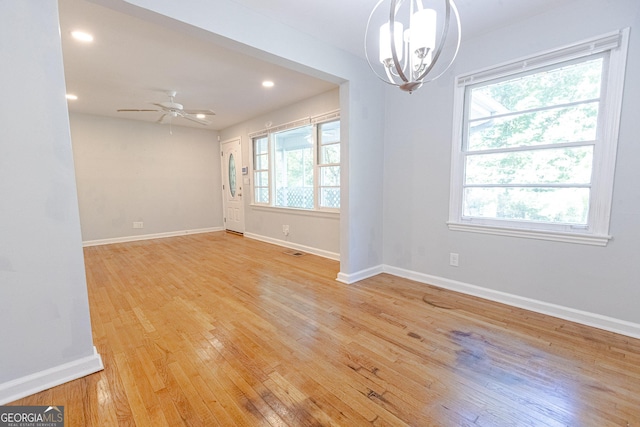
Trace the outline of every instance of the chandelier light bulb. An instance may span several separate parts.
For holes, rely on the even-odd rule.
[[[390,23],[387,22],[380,27],[379,36],[379,59],[382,64],[385,64],[393,60],[391,41],[391,34]],[[403,56],[403,25],[399,22],[395,21],[394,24],[394,37],[396,53],[398,57],[398,60],[402,60]]]
[[[432,9],[423,9],[414,13],[411,17],[411,25],[410,40],[409,42],[412,52],[416,52],[420,50],[431,52],[435,49],[436,40],[437,12]]]

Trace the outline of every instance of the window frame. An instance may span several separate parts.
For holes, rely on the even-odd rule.
[[[454,110],[449,219],[447,223],[450,230],[567,242],[605,246],[611,238],[609,228],[618,137],[627,53],[629,28],[621,30],[583,41],[456,77]],[[604,55],[602,89],[597,136],[594,145],[591,188],[588,220],[586,226],[574,226],[567,224],[471,217],[463,217],[463,200],[466,151],[464,138],[467,131],[467,112],[470,88],[488,84],[527,72],[533,74],[541,69],[559,67],[568,62],[586,58],[594,58],[599,55]]]
[[[317,184],[315,186],[317,208],[321,210],[339,210],[340,207],[323,206],[321,203],[322,199],[321,193],[323,188],[337,188],[339,192],[341,187],[340,182],[336,185],[322,185],[322,171],[324,168],[339,167],[341,172],[341,162],[335,163],[325,163],[322,154],[322,148],[328,146],[337,145],[339,150],[341,146],[341,135],[336,142],[322,143],[323,140],[321,136],[322,126],[329,123],[338,122],[339,124],[339,119],[334,119],[332,120],[326,120],[316,124],[316,131],[314,132],[316,141],[316,161],[315,166],[317,170],[315,176],[317,180]]]
[[[320,165],[320,139],[318,133],[322,124],[336,121],[340,124],[340,111],[336,110],[327,113],[294,121],[248,134],[252,142],[251,147],[252,151],[251,156],[253,179],[251,206],[257,208],[293,211],[308,214],[318,213],[335,214],[340,212],[340,208],[333,208],[320,206],[320,177],[321,167],[328,165]],[[276,205],[275,196],[275,140],[274,136],[279,133],[308,126],[313,127],[311,132],[313,143],[312,149],[313,163],[313,208],[307,208]],[[255,140],[266,138],[269,161],[268,168],[269,198],[268,203],[256,202],[256,172],[265,170],[256,170]],[[331,166],[340,166],[340,163],[336,163]]]
[[[293,127],[275,132],[269,133],[268,139],[272,153],[271,183],[271,194],[275,195],[270,204],[275,208],[310,210],[316,210],[316,190],[317,186],[316,167],[316,139],[315,134],[316,128],[313,124],[309,123],[301,126]],[[277,136],[290,131],[298,130],[304,128],[308,128],[308,134],[311,138],[311,147],[307,147],[300,151],[301,159],[302,163],[303,177],[308,176],[304,173],[308,169],[304,166],[306,155],[306,150],[309,150],[311,165],[310,169],[311,177],[311,192],[313,199],[312,209],[298,206],[281,205],[277,204],[278,192],[279,173],[284,172],[277,169],[280,162],[275,158],[282,153],[276,147],[277,143]],[[286,155],[292,151],[298,151],[299,149],[294,150],[283,150],[282,154]],[[303,184],[300,188],[304,189],[309,187],[304,184],[303,178]],[[287,181],[289,181],[288,171],[284,171],[287,176]],[[289,162],[285,161],[282,165],[283,166]],[[286,189],[292,188],[287,184]]]
[[[271,166],[271,153],[268,135],[256,135],[251,138],[252,144],[252,168],[253,174],[252,197],[252,203],[258,205],[268,205],[271,200],[271,172],[270,174]],[[260,202],[256,201],[256,190],[259,188],[267,188],[267,202]],[[256,157],[259,155],[266,155],[266,169],[256,169]],[[263,139],[266,139],[266,153],[256,154],[256,142]],[[259,186],[255,184],[257,183],[256,174],[266,172],[267,176],[267,183],[266,187],[261,185]]]

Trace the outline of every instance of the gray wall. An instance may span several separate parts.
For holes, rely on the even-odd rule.
[[[52,0],[0,1],[0,45],[2,96],[7,102],[1,103],[2,133],[0,140],[0,330],[0,384],[19,379],[93,355],[93,349],[71,145],[70,139],[56,1]],[[7,388],[0,387],[0,401],[6,398]]]
[[[435,276],[636,323],[640,323],[640,193],[639,143],[640,127],[638,116],[640,109],[640,4],[635,0],[582,0],[464,42],[453,71],[410,96],[397,90],[388,90],[386,97],[384,190],[385,198],[384,225],[384,262],[391,266]],[[614,239],[605,247],[600,247],[449,231],[446,224],[448,217],[454,76],[602,34],[628,26],[632,27],[628,58],[610,231]],[[460,253],[460,267],[449,267],[449,252]]]
[[[220,148],[215,131],[187,127],[173,126],[170,133],[168,126],[125,119],[110,118],[81,114],[71,114],[71,132],[77,182],[83,241],[91,241],[163,233],[189,231],[222,227]],[[133,221],[144,223],[144,229],[133,229]]]
[[[252,188],[246,187],[244,200],[245,208],[245,230],[249,235],[253,234],[274,241],[283,241],[287,244],[300,245],[326,252],[328,257],[332,254],[339,255],[340,245],[339,214],[333,214],[304,212],[275,208],[270,209],[251,207]],[[250,168],[252,151],[250,133],[265,129],[265,122],[270,122],[275,126],[287,123],[295,120],[320,114],[340,109],[339,89],[336,89],[278,110],[226,129],[220,132],[222,141],[240,136],[242,143],[243,165]],[[289,237],[282,234],[282,225],[289,225],[290,231]],[[247,177],[253,179],[251,172]]]

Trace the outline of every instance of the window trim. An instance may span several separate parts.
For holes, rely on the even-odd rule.
[[[262,204],[253,204],[249,206],[256,211],[271,212],[273,213],[274,211],[287,213],[288,214],[298,215],[310,217],[325,218],[336,218],[340,216],[340,211],[337,209],[307,209],[299,208],[281,207]]]
[[[629,27],[569,45],[456,77],[453,117],[453,133],[449,217],[447,224],[450,230],[593,245],[605,246],[612,237],[609,232],[616,158],[629,36]],[[605,90],[601,98],[601,106],[604,113],[599,117],[600,143],[596,145],[592,172],[594,177],[591,187],[592,199],[587,227],[494,219],[462,218],[463,178],[464,167],[463,136],[466,124],[465,109],[468,100],[465,89],[469,86],[551,66],[580,58],[592,57],[608,52],[608,67],[603,86]]]

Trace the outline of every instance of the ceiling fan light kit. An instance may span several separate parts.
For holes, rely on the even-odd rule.
[[[398,87],[402,90],[410,93],[419,88],[425,83],[435,80],[446,72],[455,60],[460,45],[461,31],[459,15],[454,0],[379,0],[369,16],[365,34],[365,53],[367,61],[373,72],[384,82]]]
[[[215,115],[215,112],[211,110],[201,110],[185,109],[182,104],[175,102],[176,91],[168,91],[167,94],[170,100],[163,102],[150,104],[159,108],[153,109],[118,109],[117,112],[159,112],[161,115],[157,122],[163,124],[168,123],[170,124],[174,118],[183,118],[190,121],[198,123],[204,126],[211,124],[211,121],[205,117]]]

